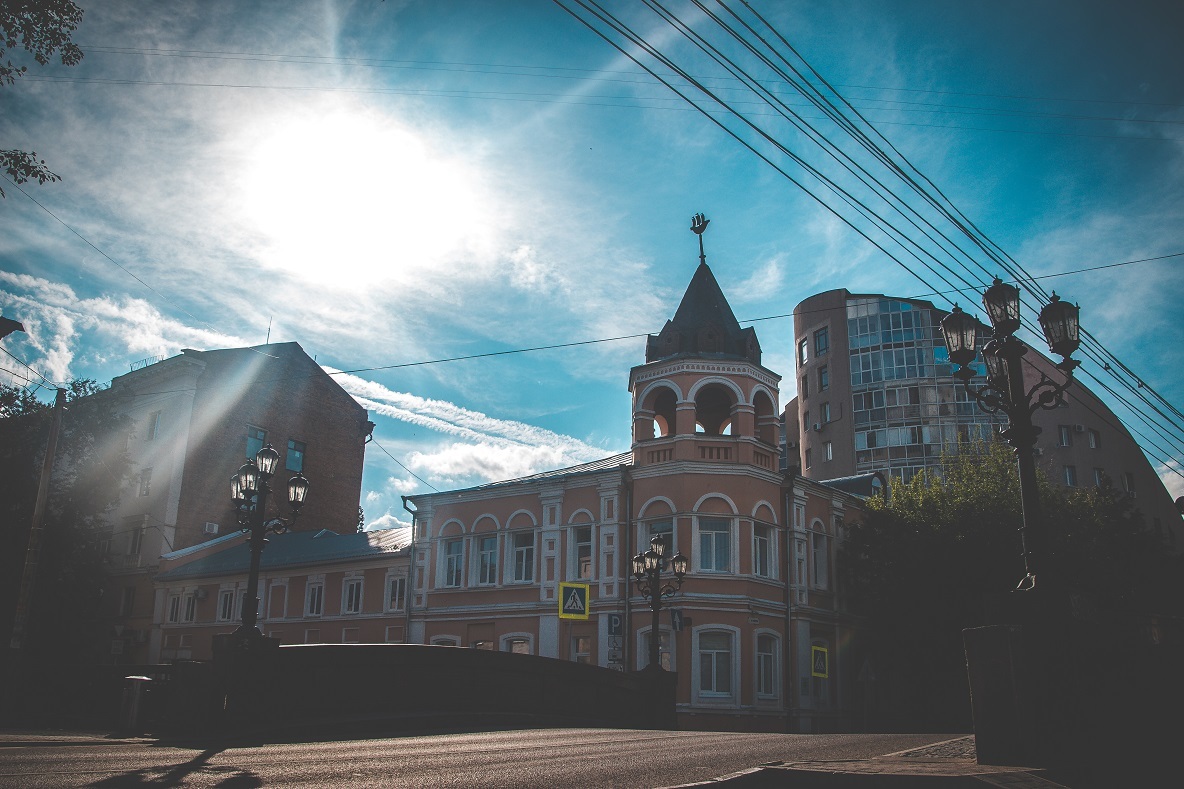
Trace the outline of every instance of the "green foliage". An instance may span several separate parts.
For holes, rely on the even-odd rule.
[[[70,0],[0,0],[0,58],[4,57],[7,51],[19,45],[30,54],[39,65],[47,65],[53,56],[59,52],[62,65],[73,66],[82,60],[83,52],[71,39],[83,15],[83,10]],[[0,84],[13,85],[16,78],[28,71],[26,66],[19,66],[10,61],[0,63]]]
[[[918,705],[912,711],[918,724],[957,725],[968,713],[961,630],[1005,621],[1015,596],[1010,592],[1024,575],[1020,531],[1023,520],[1015,455],[1000,442],[962,447],[958,453],[943,457],[939,473],[916,477],[909,483],[893,482],[888,499],[869,499],[865,520],[851,526],[839,560],[842,587],[853,610],[866,618],[872,664],[900,687],[912,689],[891,703]],[[1038,577],[1073,593],[1091,617],[1117,617],[1139,612],[1174,613],[1184,598],[1182,562],[1146,524],[1129,498],[1112,489],[1067,489],[1038,479],[1042,512],[1038,525],[1046,535],[1048,550],[1038,566]]]
[[[41,662],[79,660],[78,648],[93,636],[103,575],[98,542],[109,526],[106,517],[117,501],[129,467],[126,451],[127,422],[114,407],[113,398],[92,381],[80,380],[69,385],[50,484],[34,593],[27,624],[27,654]],[[29,534],[52,416],[52,407],[16,387],[0,386],[0,636],[9,633],[25,560]]]
[[[70,0],[0,0],[0,85],[14,85],[16,79],[27,72],[27,67],[4,59],[11,49],[18,45],[31,55],[38,65],[47,65],[56,53],[64,66],[74,66],[82,60],[83,52],[72,40],[72,36],[83,16],[83,10]],[[35,153],[14,149],[0,149],[0,165],[11,180],[18,185],[34,179],[40,184],[62,180]],[[0,198],[6,197],[5,192],[0,187]]]

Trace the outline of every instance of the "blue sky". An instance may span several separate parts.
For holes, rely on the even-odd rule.
[[[698,263],[690,215],[708,214],[707,257],[741,322],[789,313],[800,300],[827,288],[923,296],[941,285],[931,276],[923,283],[552,2],[83,2],[81,65],[39,67],[0,94],[0,147],[35,149],[64,180],[47,186],[10,187],[0,206],[0,311],[30,329],[3,341],[6,349],[55,381],[87,376],[106,382],[144,357],[264,342],[294,340],[335,372],[659,331]],[[1037,276],[1184,252],[1184,60],[1178,38],[1184,18],[1178,2],[752,1],[752,5],[907,158],[999,246]],[[375,414],[377,445],[369,448],[362,501],[372,525],[393,525],[403,492],[445,489],[596,459],[629,448],[627,370],[645,359],[642,339],[479,359],[358,372],[337,378]],[[1184,327],[1176,304],[1184,288],[1184,256],[1043,280],[1082,308],[1083,326],[1172,404],[1184,404]],[[609,2],[605,7],[810,163],[843,178],[816,146],[775,118],[642,2]],[[783,401],[794,395],[790,319],[756,321],[766,366],[784,375]],[[693,29],[722,43],[718,29],[693,2],[665,5]],[[811,179],[734,120],[721,121],[808,186]],[[23,384],[32,374],[4,355],[0,377]],[[940,295],[934,302],[976,304],[977,297]],[[1169,489],[1184,494],[1184,478],[1168,473]],[[844,146],[835,126],[818,126]]]

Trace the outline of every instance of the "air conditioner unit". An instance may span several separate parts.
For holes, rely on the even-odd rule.
[[[1075,433],[1085,433],[1085,426],[1082,424],[1074,424],[1073,428]]]
[[[205,522],[203,529],[205,534],[214,535],[218,534],[219,528],[219,524],[215,522]]]

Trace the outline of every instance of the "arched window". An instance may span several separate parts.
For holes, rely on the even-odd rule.
[[[735,402],[734,392],[723,384],[711,383],[699,390],[695,398],[696,416],[697,429],[706,435],[724,435],[727,428],[731,428],[732,413]]]
[[[776,446],[778,437],[778,418],[771,398],[764,391],[758,391],[753,399],[755,421],[756,427],[756,438],[767,445]]]
[[[810,567],[811,583],[814,588],[821,589],[829,588],[830,539],[824,523],[818,519],[811,523],[811,563]]]
[[[755,655],[754,693],[758,699],[775,699],[779,697],[780,675],[780,639],[777,634],[766,632],[758,632],[755,637]]]

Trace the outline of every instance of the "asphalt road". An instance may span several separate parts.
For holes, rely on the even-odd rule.
[[[659,787],[704,780],[773,761],[831,760],[868,758],[946,740],[958,735],[876,734],[782,735],[592,729],[551,729],[402,737],[239,747],[180,747],[147,742],[56,745],[16,745],[0,748],[0,787],[105,787],[174,786],[237,789],[266,786],[401,787],[540,787],[574,789],[581,787]]]

